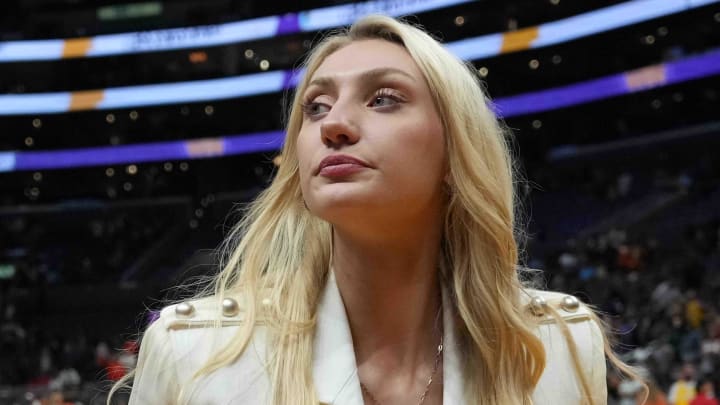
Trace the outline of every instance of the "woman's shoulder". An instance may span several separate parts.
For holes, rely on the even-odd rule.
[[[593,321],[593,310],[574,295],[559,292],[528,288],[524,288],[521,293],[521,301],[524,307],[538,318],[540,324],[556,323],[561,319],[570,322]]]
[[[556,339],[562,337],[564,341],[572,341],[579,351],[590,352],[594,350],[604,351],[604,334],[598,318],[591,307],[572,294],[534,289],[524,289],[521,298],[523,305],[529,313],[533,315],[534,320],[538,327],[536,333],[541,339],[547,348]]]
[[[165,306],[151,325],[146,329],[141,345],[156,353],[165,353],[166,357],[185,362],[190,361],[197,368],[203,364],[218,351],[230,344],[242,332],[241,327],[247,320],[247,301],[242,294],[226,294],[222,296],[211,296],[186,300]],[[264,327],[254,327],[251,333],[251,343],[263,346],[261,338],[264,334]],[[262,326],[263,310],[256,310],[255,325]]]
[[[535,403],[553,403],[551,399],[560,397],[576,399],[580,392],[579,372],[584,374],[589,390],[600,404],[606,399],[606,389],[605,336],[592,308],[573,295],[557,292],[532,289],[526,289],[523,293],[523,303],[536,318],[538,322],[536,333],[543,344],[546,354],[546,366],[534,394]],[[559,380],[570,384],[558,384]]]
[[[222,368],[198,380],[194,378],[195,374],[206,366],[209,361],[235,341],[245,320],[247,305],[241,294],[227,294],[223,297],[213,296],[183,301],[164,307],[157,318],[146,330],[141,343],[139,359],[133,384],[131,405],[148,403],[169,404],[168,398],[176,398],[182,386],[194,398],[210,398],[221,394],[227,386],[238,379],[246,382],[245,388],[261,380],[265,358],[265,346],[262,328],[255,328],[245,352]],[[227,402],[220,397],[217,401],[207,401],[203,403]],[[249,395],[256,391],[250,390]]]

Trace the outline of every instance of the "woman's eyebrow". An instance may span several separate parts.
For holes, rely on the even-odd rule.
[[[375,81],[383,77],[391,75],[400,75],[409,79],[413,82],[416,82],[416,78],[403,70],[397,68],[385,67],[367,70],[358,74],[356,79],[362,83],[371,81]],[[336,88],[336,80],[331,76],[323,76],[312,79],[308,85],[308,87],[313,86],[332,88]]]

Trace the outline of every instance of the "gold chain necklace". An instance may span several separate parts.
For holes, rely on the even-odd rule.
[[[443,349],[443,337],[441,334],[439,344],[437,348],[433,369],[425,388],[419,399],[418,405],[423,404],[430,390],[434,377],[437,372],[442,355]],[[382,405],[382,403],[376,399],[373,395],[364,384],[360,380],[360,386],[363,393],[371,400],[373,404],[378,405]]]

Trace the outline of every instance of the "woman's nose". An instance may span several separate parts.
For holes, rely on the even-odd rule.
[[[342,146],[351,145],[357,142],[360,136],[357,126],[352,118],[348,113],[342,113],[336,110],[334,111],[331,110],[327,117],[322,121],[320,128],[322,141],[327,147],[337,148]]]

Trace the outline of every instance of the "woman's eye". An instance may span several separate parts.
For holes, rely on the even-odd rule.
[[[394,90],[388,89],[381,89],[375,93],[372,99],[369,104],[372,107],[389,107],[394,106],[402,102],[404,98],[399,94],[397,94]]]
[[[384,95],[380,96],[375,96],[371,104],[375,107],[380,107],[392,105],[396,104],[398,101],[393,98],[392,96],[387,95]]]
[[[328,112],[330,108],[324,104],[316,102],[311,102],[302,104],[302,109],[305,114],[309,116],[312,116]]]

